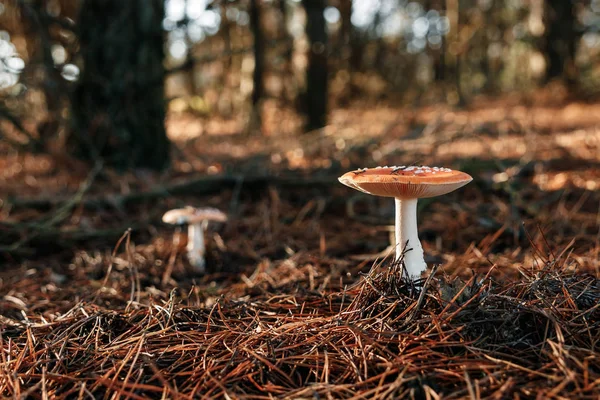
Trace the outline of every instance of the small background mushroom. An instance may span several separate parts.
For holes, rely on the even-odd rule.
[[[203,274],[206,272],[206,261],[205,256],[206,252],[205,231],[210,221],[221,222],[227,221],[227,215],[221,211],[215,208],[196,208],[188,206],[184,208],[171,210],[164,214],[163,218],[163,222],[174,225],[181,225],[188,224],[188,228],[187,257],[190,264],[194,268],[196,272]]]

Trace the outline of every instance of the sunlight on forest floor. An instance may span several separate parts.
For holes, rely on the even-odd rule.
[[[339,173],[355,167],[413,163],[450,166],[468,171],[476,180],[461,193],[450,196],[454,201],[464,197],[463,206],[452,205],[442,199],[430,207],[424,206],[421,228],[425,233],[425,247],[434,259],[443,259],[449,271],[466,264],[487,269],[488,261],[502,256],[498,254],[481,255],[481,262],[474,261],[468,244],[485,243],[499,231],[501,237],[514,237],[501,246],[512,257],[524,243],[521,221],[532,229],[541,224],[543,230],[549,232],[559,231],[562,235],[552,238],[555,245],[565,245],[573,235],[586,238],[580,245],[592,253],[585,263],[586,268],[598,269],[598,261],[593,259],[598,243],[597,234],[600,170],[600,105],[582,103],[550,104],[543,101],[525,106],[511,97],[503,101],[478,101],[468,110],[454,110],[440,105],[416,109],[384,107],[369,109],[358,107],[333,111],[330,125],[321,131],[292,136],[287,134],[264,137],[253,135],[203,135],[194,140],[175,140],[173,168],[162,175],[140,170],[120,176],[108,171],[89,188],[85,196],[128,196],[139,191],[152,191],[186,179],[208,176],[284,177],[291,172],[298,180],[330,178],[333,191],[310,193],[325,201],[345,193],[334,181]],[[38,210],[19,207],[17,202],[35,197],[67,199],[76,192],[88,174],[78,160],[16,153],[0,159],[0,185],[3,195],[17,198],[16,207],[1,207],[0,212],[4,220],[14,223],[43,214]],[[287,210],[273,210],[272,199],[261,200],[249,210],[245,204],[236,212],[247,215],[235,224],[244,224],[263,208],[270,213],[293,215],[295,206],[311,214],[315,207],[309,193],[296,197],[293,190],[288,194],[277,190],[278,206]],[[200,200],[189,195],[175,202],[167,198],[161,201],[157,210],[143,204],[136,207],[137,218],[152,221],[171,204],[188,203],[237,206],[240,194],[225,188]],[[122,217],[112,220],[111,215],[130,211],[106,210],[99,214],[83,208],[64,222],[64,228],[75,229],[83,225],[89,229],[123,229]],[[334,243],[346,233],[329,230],[333,225],[318,220],[331,218],[321,212],[313,222],[319,228],[302,232],[308,236],[299,239],[301,248],[312,249],[324,237]],[[380,199],[363,200],[351,193],[351,202],[358,201],[357,208],[387,225],[392,204]],[[376,240],[365,239],[360,248],[376,253],[386,247],[386,233],[379,232]],[[169,136],[176,139],[183,120],[191,116],[171,115],[168,122]],[[373,230],[358,218],[356,232]],[[454,248],[466,254],[448,252]],[[261,248],[262,244],[256,243],[251,248]],[[450,219],[444,216],[444,212],[454,216]]]
[[[45,347],[20,357],[34,343],[56,343],[76,358],[83,349],[95,349],[88,368],[103,370],[107,357],[131,366],[110,371],[89,389],[100,394],[128,369],[143,375],[145,362],[132,361],[132,345],[142,354],[153,354],[167,379],[179,382],[179,388],[168,388],[158,381],[138,390],[194,393],[199,384],[187,375],[187,367],[222,374],[227,386],[246,391],[303,394],[306,381],[318,382],[310,389],[325,395],[341,388],[355,392],[396,385],[385,377],[392,370],[396,375],[430,373],[449,388],[462,381],[464,371],[482,377],[495,370],[500,383],[486,385],[487,390],[504,390],[503,378],[519,380],[522,390],[536,392],[548,381],[563,382],[556,361],[539,348],[551,325],[567,338],[560,348],[587,355],[587,336],[577,336],[580,318],[593,318],[600,274],[600,105],[569,103],[562,105],[510,104],[479,102],[467,111],[440,107],[335,110],[326,129],[301,135],[244,136],[228,124],[220,134],[203,134],[190,140],[185,124],[205,124],[182,115],[171,115],[168,122],[169,135],[175,141],[173,169],[161,174],[141,170],[121,175],[106,169],[96,176],[78,161],[65,157],[13,153],[0,158],[0,245],[7,251],[0,277],[0,321],[14,338],[8,353],[28,372],[28,365],[42,365],[36,357],[55,357]],[[392,269],[370,269],[377,259],[388,255],[394,201],[351,192],[336,181],[340,174],[356,167],[413,163],[452,167],[469,173],[475,180],[457,192],[419,202],[419,231],[428,264],[440,264],[438,281],[420,304],[407,288],[384,284],[398,279]],[[164,211],[186,205],[217,207],[229,213],[229,222],[208,229],[207,275],[194,274],[185,258],[185,235],[160,221]],[[528,355],[506,365],[497,351],[511,352],[514,341],[527,342]],[[352,387],[321,382],[326,365],[339,382],[351,382]],[[365,348],[372,337],[401,349],[401,356],[382,346]],[[62,374],[83,374],[76,362],[65,364]],[[267,356],[261,352],[280,340],[289,343]],[[348,369],[354,364],[364,366],[364,376],[377,376],[376,382]],[[205,382],[206,390],[227,393],[227,389]],[[412,369],[399,369],[397,357],[403,357]],[[581,383],[582,392],[594,392],[594,385]],[[471,283],[463,287],[451,278],[457,276]],[[288,368],[299,372],[289,377],[278,368]],[[55,388],[77,387],[74,379]],[[548,307],[543,301],[549,296],[559,302]],[[584,373],[569,372],[572,379],[584,379]],[[205,358],[192,356],[201,348]],[[257,373],[255,363],[266,363]],[[365,357],[378,353],[376,362]]]

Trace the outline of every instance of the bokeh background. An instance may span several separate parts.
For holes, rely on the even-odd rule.
[[[345,117],[338,110],[441,104],[459,107],[477,103],[479,95],[526,94],[557,80],[583,100],[596,96],[598,89],[598,54],[600,47],[600,2],[593,0],[428,0],[418,1],[396,0],[238,0],[155,0],[148,2],[49,0],[6,0],[0,3],[0,91],[3,143],[32,149],[81,154],[86,159],[102,156],[120,169],[135,167],[163,168],[169,163],[161,120],[167,115],[166,130],[172,140],[191,140],[208,134],[242,134],[265,137],[307,133]]]

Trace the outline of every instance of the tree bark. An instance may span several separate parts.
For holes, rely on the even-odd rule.
[[[284,42],[282,56],[281,78],[284,85],[283,97],[283,101],[288,104],[294,101],[296,97],[296,84],[292,68],[293,64],[292,60],[294,48],[294,40],[288,29],[288,22],[289,10],[286,4],[286,0],[279,0],[278,5],[280,16],[278,38]]]
[[[461,59],[464,55],[465,49],[460,49],[454,53],[450,52],[446,52],[447,58],[446,65],[447,79],[452,76],[455,84],[454,87],[459,106],[464,106],[466,103],[466,99],[463,92],[461,84]],[[448,46],[460,46],[461,41],[460,38],[461,15],[460,2],[459,0],[446,0],[445,8],[450,24],[450,30],[447,35],[447,40]]]
[[[87,160],[103,159],[105,163],[118,169],[140,168],[161,169],[167,166],[169,161],[169,144],[164,126],[165,112],[164,83],[165,73],[163,65],[164,58],[162,21],[164,17],[164,0],[84,0],[81,5],[78,24],[82,72],[71,102],[75,134],[71,137],[76,154]]]
[[[441,35],[441,41],[440,48],[432,52],[433,62],[433,80],[436,82],[444,83],[446,76],[446,64],[447,42],[445,35]],[[437,9],[440,13],[440,15],[446,15],[446,1],[442,1],[438,2],[431,1],[426,3],[426,9]]]
[[[338,48],[335,49],[336,53],[341,60],[340,68],[349,70],[350,50],[352,42],[353,31],[354,29],[351,22],[352,8],[352,1],[347,1],[343,0],[339,2],[338,7],[340,14],[341,23],[338,41]]]
[[[302,3],[307,13],[306,31],[309,42],[308,67],[306,73],[306,91],[305,95],[307,119],[306,127],[307,131],[321,128],[326,125],[327,113],[328,87],[328,75],[327,48],[328,38],[324,13],[326,2],[325,0],[303,0]]]
[[[546,57],[546,80],[549,81],[556,78],[559,78],[570,84],[574,83],[577,73],[575,64],[576,42],[578,37],[575,25],[576,21],[575,10],[574,5],[572,0],[547,0],[545,6],[545,30],[544,39],[542,47]]]
[[[265,46],[264,37],[261,25],[261,10],[257,0],[250,0],[250,24],[254,39],[254,60],[255,62],[253,74],[253,80],[252,103],[251,129],[260,129],[261,125],[261,103],[264,93],[264,88],[263,79],[265,63]]]

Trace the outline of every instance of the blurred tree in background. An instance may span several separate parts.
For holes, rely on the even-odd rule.
[[[165,114],[164,81],[165,74],[163,65],[164,53],[162,22],[164,18],[164,0],[84,0],[81,5],[77,22],[82,72],[72,96],[72,105],[74,133],[71,137],[74,143],[76,153],[87,159],[103,159],[109,165],[122,169],[137,167],[161,169],[168,165],[169,155],[169,145],[164,125]]]
[[[261,119],[261,107],[264,88],[265,48],[261,17],[261,9],[258,0],[250,0],[250,22],[253,34],[254,56],[253,86],[252,97],[252,109],[249,129],[260,129],[262,124]]]
[[[545,77],[547,81],[557,78],[561,78],[570,84],[575,84],[577,77],[577,73],[575,61],[577,48],[577,41],[579,38],[578,29],[576,22],[575,5],[573,1],[555,0],[547,0],[545,11],[545,32],[543,45],[542,49],[546,55],[546,75]]]
[[[168,145],[163,122],[166,114],[170,118],[194,118],[201,123],[185,131],[189,138],[216,131],[232,134],[246,132],[265,135],[296,134],[326,126],[329,113],[343,107],[443,103],[459,106],[470,102],[478,95],[531,91],[552,81],[565,84],[575,95],[590,97],[599,92],[600,0],[156,0],[148,1],[86,0],[77,2],[64,0],[6,0],[0,4],[0,128],[2,152],[16,147],[55,152],[75,152],[87,160],[98,158],[120,168],[138,167],[161,168],[168,164]]]
[[[321,128],[326,125],[327,103],[328,70],[327,43],[328,45],[327,29],[325,17],[326,0],[303,0],[302,3],[306,12],[306,34],[308,38],[308,66],[306,70],[306,87],[304,95],[307,118],[307,130],[311,130]]]

